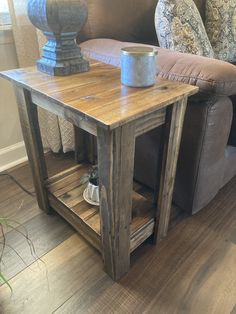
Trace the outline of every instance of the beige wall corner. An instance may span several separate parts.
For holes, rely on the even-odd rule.
[[[26,154],[23,141],[22,136],[18,113],[14,92],[12,87],[10,83],[4,79],[0,79],[0,172],[10,167],[19,163],[22,159],[26,160]],[[11,27],[0,27],[0,71],[6,70],[18,67],[16,52]]]

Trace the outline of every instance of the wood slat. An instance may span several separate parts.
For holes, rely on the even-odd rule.
[[[55,193],[53,194],[58,197],[73,189],[74,188],[78,187],[80,185],[80,181],[83,175],[84,175],[90,171],[91,167],[92,166],[86,164],[80,165],[70,169],[68,169],[68,174],[65,173],[61,174],[60,173],[57,175],[58,179],[56,182],[56,177],[53,178],[54,181],[51,184],[51,179],[47,180],[46,183],[47,186],[50,186],[50,189],[51,193]],[[60,176],[62,175],[63,177]]]
[[[90,219],[93,216],[98,213],[98,208],[97,206],[93,206],[84,201],[83,201],[71,208],[71,210],[83,220],[86,221]],[[96,233],[100,234],[100,225],[99,227],[99,231]]]
[[[142,117],[135,122],[136,128],[135,132],[135,136],[138,136],[143,134],[147,132],[164,124],[165,123],[166,113],[166,109],[163,109],[158,111],[147,115],[148,116]]]
[[[57,115],[58,116],[63,118],[70,122],[74,125],[81,129],[94,135],[96,135],[97,131],[96,130],[96,126],[94,125],[90,122],[86,120],[83,114],[79,113],[79,115],[78,115],[74,112],[69,110],[65,110],[64,105],[60,105],[63,104],[54,99],[50,99],[46,96],[38,93],[39,92],[32,92],[32,99],[33,103],[44,109]]]
[[[67,169],[54,175],[48,178],[45,182],[46,184],[50,184],[52,186],[53,183],[57,182],[65,177],[70,175],[71,174],[78,174],[78,170],[81,170],[79,169],[84,168],[84,165],[79,164]]]
[[[99,235],[87,224],[76,214],[72,211],[65,205],[56,198],[51,194],[49,196],[50,206],[68,222],[91,244],[99,251],[101,252],[101,242],[100,235]]]

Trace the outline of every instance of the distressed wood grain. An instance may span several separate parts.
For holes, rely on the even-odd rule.
[[[131,124],[117,129],[110,133],[101,128],[98,128],[98,153],[99,175],[100,205],[103,255],[105,269],[112,278],[116,280],[125,274],[129,270],[130,260],[130,230],[132,199],[133,179],[134,161],[135,139],[135,126]]]
[[[164,150],[162,156],[162,167],[158,200],[158,209],[160,212],[160,216],[158,225],[156,225],[154,241],[160,240],[167,235],[171,212],[171,207],[173,191],[175,179],[176,169],[178,157],[181,138],[185,113],[187,104],[187,98],[184,97],[183,99],[175,103],[167,109],[167,116],[166,127],[164,137]]]
[[[47,195],[46,190],[44,186],[44,182],[48,177],[46,165],[44,155],[38,120],[37,107],[33,104],[31,99],[31,95],[29,91],[21,88],[16,88],[15,92],[17,100],[22,131],[27,153],[30,163],[31,170],[34,184],[37,200],[40,208],[49,214],[50,208]]]
[[[139,118],[158,109],[166,107],[169,103],[170,97],[174,103],[179,100],[184,96],[190,96],[198,91],[197,87],[180,83],[175,81],[159,80],[153,87],[140,89],[141,88],[131,88],[121,85],[120,80],[120,69],[114,67],[110,65],[99,63],[94,63],[89,72],[77,74],[64,78],[51,77],[45,74],[39,72],[34,68],[29,68],[6,71],[0,73],[0,75],[14,82],[29,90],[33,91],[33,99],[37,104],[44,108],[55,112],[59,115],[75,123],[81,120],[81,128],[84,120],[87,125],[95,122],[101,126],[106,128],[113,129],[117,127]]]

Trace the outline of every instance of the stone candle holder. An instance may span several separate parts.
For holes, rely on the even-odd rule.
[[[86,4],[84,0],[28,0],[28,15],[30,20],[34,26],[42,31],[49,41],[46,44],[43,48],[42,58],[36,62],[38,70],[55,76],[63,76],[81,72],[89,71],[89,65],[88,61],[84,59],[81,53],[80,47],[77,45],[76,40],[77,35],[87,20],[88,12]]]

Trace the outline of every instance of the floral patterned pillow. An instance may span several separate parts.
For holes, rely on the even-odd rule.
[[[226,61],[234,63],[236,62],[236,0],[206,0],[206,22],[205,24],[207,33],[212,45],[216,58]]]
[[[199,12],[193,0],[159,0],[156,10],[155,17],[155,22],[156,30],[160,47],[166,48],[182,52],[200,55],[213,58],[214,57],[214,53],[207,35]]]

